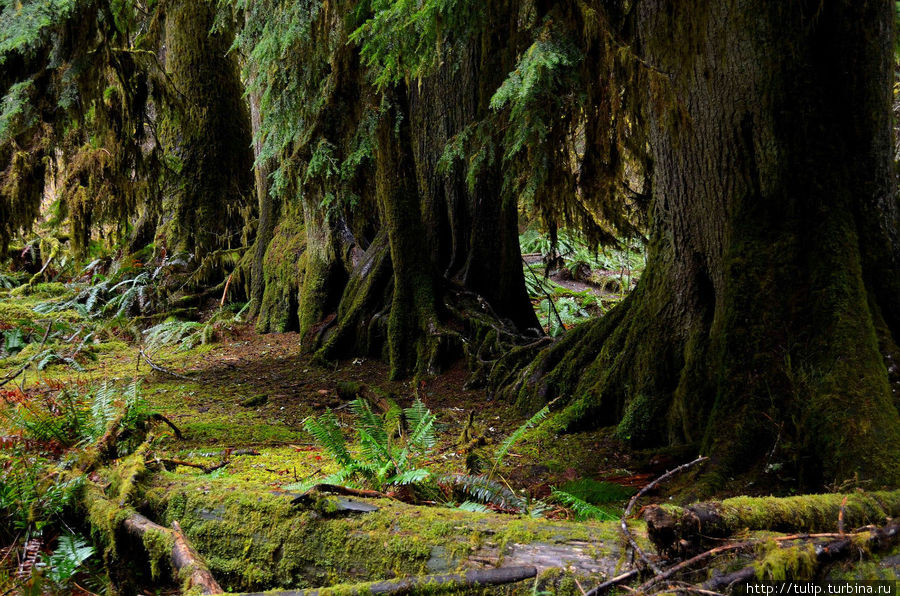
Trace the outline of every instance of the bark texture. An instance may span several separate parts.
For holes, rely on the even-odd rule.
[[[545,351],[513,382],[508,393],[524,407],[534,408],[558,395],[571,396],[569,406],[557,419],[561,429],[618,424],[619,436],[639,446],[696,443],[715,460],[709,478],[717,485],[733,475],[778,461],[813,486],[855,478],[890,484],[899,482],[900,434],[896,378],[900,210],[892,173],[890,118],[893,8],[890,2],[836,2],[814,7],[800,3],[731,1],[718,3],[645,0],[635,5],[640,52],[653,75],[648,101],[653,168],[652,230],[647,269],[636,291],[606,319],[580,327]]]
[[[176,0],[167,4],[165,17],[166,67],[181,103],[161,126],[166,150],[174,160],[181,184],[164,205],[164,212],[173,214],[163,231],[167,243],[174,249],[191,251],[201,256],[218,249],[240,247],[243,224],[247,217],[247,200],[253,187],[252,172],[251,128],[248,109],[242,97],[243,91],[235,58],[228,52],[231,41],[225,31],[212,32],[215,7],[208,1]]]

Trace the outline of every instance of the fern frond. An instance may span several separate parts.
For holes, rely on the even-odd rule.
[[[350,454],[346,447],[345,440],[338,426],[336,417],[330,409],[326,409],[325,413],[318,419],[309,416],[303,423],[305,430],[315,438],[319,445],[323,447],[339,466],[346,467],[357,462]]]
[[[549,405],[541,409],[513,432],[500,446],[495,455],[495,461],[489,477],[493,477],[494,473],[513,445],[517,444],[524,436],[528,430],[534,427],[549,415]]]
[[[437,441],[434,431],[434,425],[436,417],[418,398],[415,403],[405,411],[406,415],[411,427],[410,435],[408,443],[424,451],[434,447]]]
[[[554,500],[573,510],[579,520],[590,519],[596,519],[606,521],[614,521],[619,519],[618,517],[601,508],[586,501],[570,493],[555,488],[551,488],[551,493]]]
[[[432,477],[432,474],[429,470],[422,468],[409,470],[388,478],[385,483],[389,485],[410,485],[419,484],[424,482]]]
[[[451,474],[440,477],[439,482],[450,486],[460,491],[475,500],[485,503],[490,503],[506,509],[521,509],[525,504],[524,500],[516,495],[506,487],[486,476],[481,475],[475,476],[460,474]]]
[[[381,417],[374,413],[368,401],[362,398],[358,398],[350,402],[350,407],[358,419],[358,427],[361,440],[363,431],[365,431],[370,438],[384,446],[388,444],[388,437],[385,429],[384,422]]]

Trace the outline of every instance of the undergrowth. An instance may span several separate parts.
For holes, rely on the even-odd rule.
[[[435,416],[418,398],[410,408],[401,408],[390,399],[382,412],[376,412],[368,400],[360,397],[349,403],[354,416],[353,429],[355,443],[348,443],[336,414],[330,408],[318,417],[309,416],[304,422],[305,429],[338,467],[338,471],[323,478],[311,478],[305,481],[286,485],[285,490],[309,491],[318,485],[327,484],[375,490],[415,504],[436,503],[469,511],[491,511],[539,516],[566,506],[577,519],[618,519],[611,508],[595,505],[597,494],[585,495],[584,486],[574,485],[552,490],[550,500],[532,499],[513,490],[499,474],[498,470],[513,447],[525,439],[529,430],[535,427],[549,415],[549,404],[522,424],[495,449],[489,461],[490,469],[485,473],[477,473],[484,465],[482,456],[467,459],[467,471],[456,473],[435,473],[428,466],[438,440],[435,434]],[[626,498],[617,493],[604,502]]]

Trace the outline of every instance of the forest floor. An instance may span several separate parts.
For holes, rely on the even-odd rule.
[[[376,500],[376,514],[317,520],[315,512],[298,527],[291,485],[337,472],[338,466],[304,428],[303,421],[331,409],[349,437],[355,425],[347,387],[373,389],[406,408],[419,398],[436,416],[436,444],[423,464],[434,474],[464,474],[468,470],[462,436],[483,438],[478,449],[488,462],[499,445],[526,420],[514,407],[491,398],[487,390],[466,388],[467,372],[460,366],[420,381],[390,381],[385,363],[362,358],[325,365],[302,353],[296,333],[257,334],[249,323],[219,327],[217,340],[182,351],[170,345],[149,353],[153,369],[133,342],[122,340],[113,326],[100,333],[78,355],[78,370],[58,357],[37,372],[35,363],[1,391],[6,398],[40,400],[67,388],[113,383],[120,387],[137,380],[150,410],[166,417],[182,432],[179,439],[167,425],[154,424],[149,449],[137,454],[146,465],[167,461],[142,477],[142,488],[133,501],[133,509],[167,525],[178,518],[223,585],[236,589],[290,587],[300,581],[316,586],[425,573],[446,572],[471,565],[535,565],[555,593],[581,593],[571,579],[549,580],[545,572],[568,560],[581,578],[608,578],[627,566],[617,521],[629,497],[665,472],[697,456],[690,447],[662,452],[634,452],[614,438],[614,428],[555,436],[534,432],[517,442],[497,466],[496,477],[519,496],[551,503],[551,487],[567,489],[585,481],[600,482],[617,494],[603,505],[609,521],[574,521],[573,511],[554,506],[535,521],[521,515],[467,512],[445,507],[412,507],[404,503]],[[29,346],[15,357],[0,360],[0,380],[12,375],[32,356],[50,317],[32,311],[46,296],[0,299],[0,322],[7,332],[23,328],[31,336]],[[894,547],[876,566],[840,571],[854,577],[894,577],[900,566],[900,549]],[[115,488],[132,464],[123,458],[91,481]],[[141,573],[147,593],[174,593],[178,588],[157,579],[149,567]],[[652,551],[643,520],[630,521],[635,537],[645,550]],[[6,428],[0,415],[0,451],[16,442],[16,428]],[[641,497],[640,507],[669,500],[668,492],[651,491]],[[78,341],[51,341],[45,346],[64,357]],[[74,328],[79,324],[76,315],[67,311],[52,315]],[[678,479],[668,485],[684,489],[689,480]],[[745,558],[730,563],[732,568],[752,561]],[[121,504],[133,498],[121,488]]]

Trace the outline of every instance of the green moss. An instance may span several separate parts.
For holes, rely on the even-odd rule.
[[[192,544],[205,556],[215,576],[231,589],[256,589],[278,585],[295,587],[331,585],[337,580],[362,581],[392,576],[455,571],[468,555],[483,547],[503,549],[517,543],[583,541],[618,549],[615,524],[571,524],[487,514],[475,514],[440,508],[413,507],[392,501],[377,501],[379,511],[359,516],[334,516],[328,504],[301,509],[291,506],[289,495],[252,489],[245,483],[222,477],[213,485],[199,477],[194,481],[168,474],[161,477],[146,493],[150,505],[167,524],[178,518]]]
[[[149,528],[144,534],[142,538],[142,543],[148,554],[151,568],[151,574],[153,579],[157,579],[163,576],[169,570],[171,557],[174,545],[174,538],[171,532],[161,530],[154,528]]]
[[[721,501],[719,511],[728,527],[737,530],[744,528],[761,529],[790,529],[794,531],[834,531],[845,495],[837,494],[823,494],[781,498],[762,498],[738,497]],[[900,492],[853,493],[846,495],[847,501],[844,507],[844,519],[846,527],[858,527],[870,524],[882,524],[886,518],[900,516]]]
[[[784,547],[775,542],[769,542],[764,546],[765,554],[762,560],[755,564],[757,580],[789,580],[805,581],[813,579],[817,567],[816,546],[811,543],[799,546],[792,546]]]
[[[263,262],[263,272],[265,287],[261,307],[256,326],[259,332],[281,332],[299,329],[298,312],[300,291],[305,276],[306,264],[306,234],[301,214],[295,209],[289,208],[280,221],[266,250]]]

